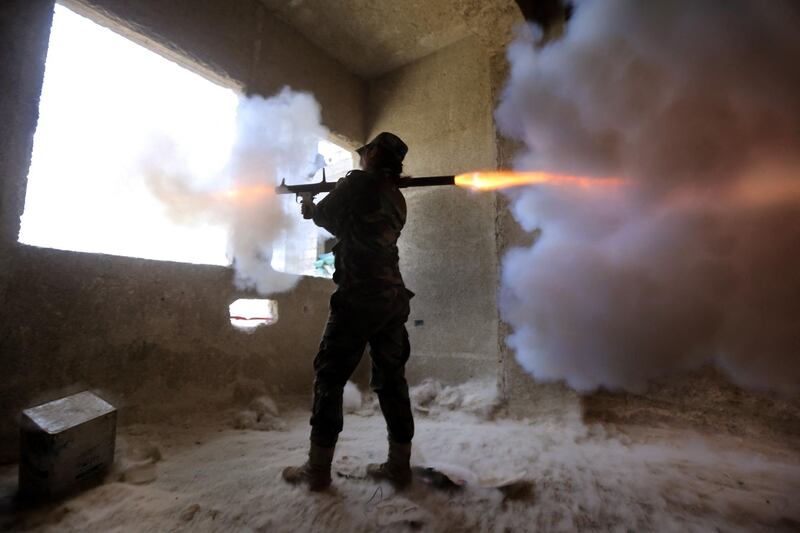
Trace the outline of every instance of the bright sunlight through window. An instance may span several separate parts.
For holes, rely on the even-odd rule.
[[[214,170],[223,168],[233,143],[238,99],[234,90],[220,86],[57,4],[55,9],[26,196],[19,241],[41,247],[194,263],[228,265],[226,229],[215,225],[185,226],[176,224],[167,217],[164,206],[151,194],[138,170],[138,157],[156,138],[180,139],[181,154],[196,175],[212,175]],[[272,265],[275,269],[291,273],[329,277],[333,269],[325,234],[308,221],[299,221],[304,237],[293,243],[285,239],[275,243]],[[325,161],[328,179],[336,180],[353,168],[353,152],[322,139],[318,151]],[[299,218],[299,206],[287,205],[287,210]]]
[[[56,4],[49,48],[24,212],[19,239],[23,243],[52,248],[198,263],[227,265],[225,229],[213,226],[186,227],[172,224],[137,172],[137,155],[154,136],[166,135],[179,140],[188,149],[187,160],[199,169],[222,168],[233,140],[237,97],[233,90],[224,88]]]
[[[302,220],[299,207],[294,197],[288,194],[283,200],[285,204],[284,208],[295,217],[303,231],[300,239],[291,240],[284,237],[275,243],[271,265],[276,270],[290,273],[331,278],[333,271],[333,256],[330,250],[331,237],[325,230],[318,228],[311,222]],[[354,168],[354,157],[352,152],[331,142],[323,140],[318,144],[318,152],[323,157],[327,180],[334,181],[341,179],[349,171]],[[322,177],[322,172],[318,171],[314,178],[318,182]],[[321,201],[326,195],[322,194],[315,197],[315,202]]]
[[[229,309],[231,324],[238,329],[246,331],[251,331],[263,325],[271,325],[278,321],[278,308],[277,301],[265,299],[239,299],[230,304]]]

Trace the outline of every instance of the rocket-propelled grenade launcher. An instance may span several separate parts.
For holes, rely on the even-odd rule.
[[[321,182],[293,185],[286,185],[284,179],[276,189],[277,194],[295,194],[296,198],[304,202],[309,202],[318,194],[330,192],[335,188],[337,181],[327,181],[323,168],[323,176]],[[406,177],[401,178],[398,186],[401,188],[455,185],[455,175],[443,176],[421,177],[416,178]]]
[[[617,187],[625,185],[625,180],[612,177],[597,177],[577,176],[538,171],[520,172],[501,170],[471,172],[455,175],[424,177],[413,178],[409,177],[400,178],[399,188],[455,185],[477,191],[488,191],[533,185],[544,186],[578,187],[582,189]],[[323,170],[323,179],[319,182],[306,184],[286,185],[284,180],[276,189],[277,194],[295,194],[297,198],[303,202],[310,202],[316,194],[332,191],[336,185],[337,181],[327,181]]]

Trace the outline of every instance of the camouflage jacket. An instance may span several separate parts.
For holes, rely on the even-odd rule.
[[[354,170],[338,182],[336,188],[316,206],[313,217],[314,224],[324,228],[339,239],[333,249],[335,260],[335,271],[333,279],[340,290],[349,292],[372,293],[391,288],[405,287],[399,269],[397,241],[406,220],[406,205],[405,200],[392,178],[383,173]]]

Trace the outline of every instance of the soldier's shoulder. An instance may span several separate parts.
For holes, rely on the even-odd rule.
[[[348,187],[355,191],[370,189],[374,187],[377,182],[377,175],[373,172],[361,170],[352,170],[347,173],[344,179]]]
[[[355,183],[373,179],[374,177],[374,173],[367,171],[355,169],[350,171],[346,174],[345,178],[352,183]]]

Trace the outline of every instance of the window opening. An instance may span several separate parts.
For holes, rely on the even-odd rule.
[[[289,273],[320,277],[331,278],[334,270],[333,256],[331,249],[335,240],[328,232],[303,219],[298,204],[293,196],[287,195],[282,199],[285,209],[295,220],[295,230],[286,234],[275,243],[271,265],[276,270]],[[335,181],[345,176],[345,174],[354,168],[355,157],[353,152],[328,140],[319,140],[318,151],[324,162],[326,176],[329,181]],[[322,177],[322,169],[319,169],[310,181],[319,181]],[[315,203],[320,201],[327,195],[323,194],[315,197]]]
[[[238,97],[232,89],[223,87],[56,3],[54,13],[39,112],[19,238],[20,243],[50,248],[203,264],[229,265],[226,228],[212,224],[186,226],[172,222],[137,171],[139,156],[156,134],[180,141],[181,154],[195,175],[213,175],[225,165],[234,139]],[[286,212],[296,219],[295,229],[274,244],[272,263],[274,269],[296,274],[332,277],[331,235],[302,218],[292,196],[282,197]],[[354,152],[322,138],[317,146],[329,180],[338,180],[354,167]],[[321,179],[321,168],[312,179]]]
[[[54,14],[33,151],[19,241],[26,244],[68,250],[197,263],[228,265],[226,229],[213,225],[186,227],[171,221],[135,170],[142,147],[153,139],[154,130],[181,142],[180,149],[190,166],[201,175],[223,167],[233,142],[238,99],[233,90],[218,85],[58,4]]]
[[[265,325],[271,325],[277,322],[278,318],[278,306],[277,301],[265,299],[239,299],[230,304],[229,308],[230,322],[235,328],[243,330],[254,330],[259,327]]]

